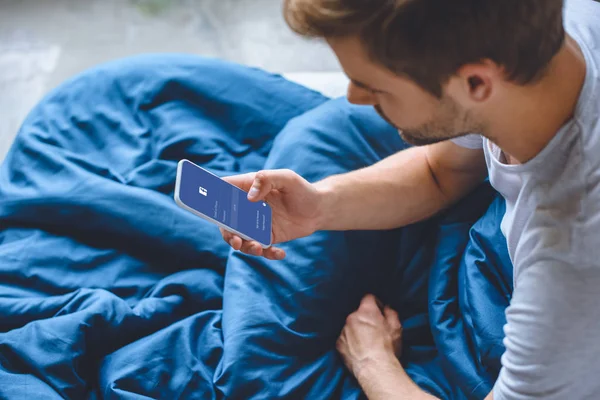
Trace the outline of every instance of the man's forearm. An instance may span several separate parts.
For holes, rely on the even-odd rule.
[[[369,400],[394,400],[399,399],[422,400],[438,400],[438,398],[422,390],[408,375],[399,362],[397,364],[387,365],[374,365],[363,368],[356,378]],[[493,391],[484,399],[487,400],[493,400]]]
[[[399,362],[397,364],[387,365],[375,365],[365,368],[358,374],[357,379],[366,395],[369,400],[391,400],[400,399],[423,400],[435,400],[437,398],[425,392],[417,386],[407,374]]]
[[[417,147],[403,151],[367,168],[349,173],[328,178],[316,184],[317,189],[324,193],[324,214],[318,230],[361,230],[390,229],[408,225],[430,217],[449,206],[463,196],[485,177],[478,170],[486,170],[482,155],[476,163],[463,153],[456,154],[456,148],[439,147],[433,148]],[[468,166],[461,170],[453,169],[453,159],[467,159]],[[432,159],[444,159],[449,165],[439,166],[436,170],[432,166]],[[452,144],[439,144],[434,146],[456,146]]]
[[[413,148],[401,152],[370,167],[349,173],[328,178],[316,184],[319,189],[326,193],[324,197],[327,203],[324,208],[327,212],[320,228],[324,230],[353,230],[390,229],[407,225],[432,216],[447,204],[438,188],[429,168],[422,148]]]

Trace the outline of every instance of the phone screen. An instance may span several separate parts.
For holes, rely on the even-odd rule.
[[[182,161],[180,168],[179,200],[188,207],[208,217],[241,234],[266,246],[271,244],[271,236],[272,210],[266,202],[252,202],[247,199],[247,193],[216,176],[188,161]]]

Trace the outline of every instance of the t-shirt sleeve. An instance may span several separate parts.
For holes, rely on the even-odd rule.
[[[452,139],[451,140],[452,142],[461,147],[475,150],[483,148],[483,139],[481,135],[475,134],[468,135]]]
[[[600,308],[599,304],[600,282],[600,266],[576,265],[556,253],[537,256],[526,264],[519,274],[510,307],[506,310],[505,343],[506,350],[502,358],[503,367],[494,388],[494,400],[519,400],[544,399],[553,400],[597,398],[598,376],[600,369]]]

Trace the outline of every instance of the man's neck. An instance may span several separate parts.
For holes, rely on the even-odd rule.
[[[586,63],[582,52],[578,45],[571,37],[567,37],[566,43],[553,60],[544,78],[534,85],[516,86],[510,89],[515,93],[514,100],[502,107],[497,107],[494,111],[496,123],[489,127],[488,137],[500,147],[512,163],[524,163],[530,160],[540,153],[566,123],[572,118],[578,102],[585,79],[586,71]]]

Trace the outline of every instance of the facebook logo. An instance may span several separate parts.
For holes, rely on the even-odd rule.
[[[199,193],[204,196],[207,196],[208,192],[206,191],[208,190],[202,187],[199,187]]]

